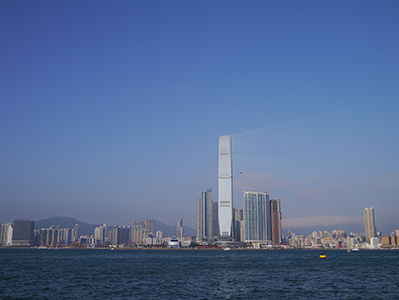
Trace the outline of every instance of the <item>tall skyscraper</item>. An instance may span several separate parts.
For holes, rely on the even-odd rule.
[[[183,220],[182,218],[178,218],[180,219],[176,220],[176,238],[181,239],[183,238]]]
[[[232,142],[230,136],[220,136],[219,139],[218,171],[218,204],[219,226],[219,233],[220,239],[225,241],[232,240],[232,229],[233,214],[232,183]]]
[[[374,209],[371,207],[369,208],[365,208],[364,211],[364,219],[365,231],[366,241],[369,242],[371,237],[376,237],[376,230],[374,213]]]
[[[218,237],[219,235],[219,230],[218,213],[218,201],[212,201],[212,237]]]
[[[6,224],[1,224],[0,227],[0,245],[5,246],[12,246],[12,238],[13,232],[12,223],[8,223]]]
[[[242,233],[241,227],[243,223],[243,211],[241,208],[237,208],[236,210],[235,208],[235,241],[242,241],[242,237],[241,233]]]
[[[6,237],[6,225],[4,224],[0,224],[0,246],[5,245]]]
[[[106,224],[102,225],[104,226],[96,227],[94,233],[94,238],[97,244],[98,243],[100,245],[104,245],[106,241],[107,235],[107,228]]]
[[[114,225],[113,227],[112,238],[113,239],[112,244],[115,245],[130,245],[131,243],[131,228],[126,226],[118,226]],[[144,229],[142,227],[138,227],[142,230]]]
[[[205,240],[209,241],[213,234],[212,229],[212,221],[213,223],[212,216],[213,212],[212,211],[212,189],[208,189],[208,190],[201,193],[201,197],[197,198],[197,240],[201,242],[201,241]]]
[[[273,243],[281,243],[282,239],[281,228],[281,219],[282,217],[281,212],[280,199],[271,199],[270,202],[270,206],[271,215],[270,213],[271,225],[271,235],[272,233],[271,239]]]
[[[5,244],[7,246],[12,246],[13,229],[13,224],[11,223],[7,223],[6,226]]]
[[[252,191],[244,191],[243,207],[244,223],[244,242],[262,242],[271,241],[270,211],[270,205],[269,196],[268,192]]]
[[[80,235],[79,234],[80,226],[79,224],[75,224],[75,227],[73,233],[74,237],[73,241],[75,242],[79,242]]]

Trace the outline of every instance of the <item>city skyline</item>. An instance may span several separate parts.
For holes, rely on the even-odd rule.
[[[165,235],[163,231],[157,230],[155,234],[151,234],[148,228],[144,228],[142,220],[138,220],[134,226],[113,226],[109,227],[105,224],[95,227],[93,233],[80,234],[80,223],[73,225],[69,222],[68,226],[55,225],[56,223],[50,225],[37,227],[34,220],[26,220],[16,219],[12,223],[0,224],[0,247],[72,247],[76,248],[85,247],[126,247],[130,248],[153,247],[157,248],[169,246],[178,247],[206,247],[211,244],[220,242],[216,240],[206,238],[198,239],[194,236],[183,235],[183,219],[176,220],[175,231],[172,236]],[[399,240],[399,229],[393,231],[388,235],[370,234],[370,222],[373,218],[373,208],[364,209],[365,221],[365,233],[347,232],[343,230],[323,231],[317,230],[308,235],[301,234],[297,235],[289,230],[287,236],[273,236],[274,226],[273,221],[269,222],[273,217],[272,207],[268,214],[267,206],[272,206],[273,202],[279,203],[278,199],[268,200],[268,192],[245,191],[244,200],[244,209],[235,209],[235,215],[236,225],[233,243],[235,247],[246,248],[270,248],[285,249],[300,248],[317,249],[321,247],[336,249],[348,248],[348,252],[352,249],[368,249],[397,248]],[[82,228],[88,225],[83,223]],[[146,220],[153,222],[151,218]]]
[[[271,198],[280,198],[283,204],[282,231],[307,232],[315,228],[327,228],[358,232],[364,232],[363,208],[373,206],[377,230],[387,234],[398,228],[399,202],[399,140],[397,136],[399,108],[399,78],[398,3],[393,1],[381,3],[353,1],[328,3],[313,1],[304,3],[260,2],[132,2],[107,3],[39,2],[26,3],[3,1],[0,6],[2,28],[0,54],[0,138],[2,142],[0,149],[0,223],[11,222],[15,219],[43,219],[66,214],[93,224],[129,224],[145,215],[170,225],[182,217],[186,226],[196,228],[196,200],[201,191],[210,188],[216,193],[218,185],[218,136],[227,135],[233,139],[232,197],[235,208],[243,208],[243,190],[269,190]]]

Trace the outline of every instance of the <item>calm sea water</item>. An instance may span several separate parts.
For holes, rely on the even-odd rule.
[[[221,251],[199,250],[118,250],[62,249],[56,250],[20,249],[0,249],[0,299],[7,299],[242,299],[399,299],[399,250],[346,252],[342,250],[326,251],[327,259],[319,259],[319,251],[261,251],[241,250]]]

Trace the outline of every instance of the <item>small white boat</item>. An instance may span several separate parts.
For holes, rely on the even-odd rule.
[[[359,249],[357,248],[353,248],[352,251],[359,251]]]
[[[228,247],[227,247],[222,250],[224,250],[229,251],[227,250],[232,250]]]

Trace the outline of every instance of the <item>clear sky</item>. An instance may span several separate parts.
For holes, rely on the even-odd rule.
[[[363,208],[375,207],[377,230],[388,234],[399,226],[399,1],[6,1],[0,1],[0,222],[9,222],[16,218],[42,219],[59,215],[67,215],[89,223],[132,225],[134,220],[152,217],[169,225],[182,216],[185,226],[196,227],[196,200],[205,189],[213,188],[213,199],[217,201],[217,156],[219,135],[231,135],[233,139],[234,207],[242,207],[243,189],[254,189],[269,192],[271,198],[281,198],[284,228],[301,234],[306,227],[330,225],[338,229],[363,231]]]

